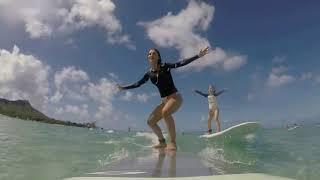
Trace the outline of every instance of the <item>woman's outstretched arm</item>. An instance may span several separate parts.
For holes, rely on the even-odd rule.
[[[192,57],[184,59],[178,62],[174,63],[166,63],[166,65],[170,68],[176,68],[184,66],[199,58],[200,58],[209,53],[209,47],[205,47],[207,48],[200,50],[199,54],[196,55]]]
[[[224,92],[228,91],[226,90],[228,89],[224,89],[220,91],[219,92],[214,94],[214,96],[218,96]]]
[[[143,84],[149,80],[149,75],[147,72],[143,77],[142,79],[141,79],[137,82],[133,84],[127,86],[123,86],[117,85],[120,90],[132,89],[135,88],[139,87]]]
[[[208,97],[208,94],[202,92],[197,90],[192,90],[195,92],[203,96],[204,97]]]

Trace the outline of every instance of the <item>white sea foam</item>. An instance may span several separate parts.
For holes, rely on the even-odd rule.
[[[245,139],[249,142],[253,142],[254,141],[256,137],[255,134],[247,134],[245,137]]]
[[[113,131],[115,130],[108,130],[107,133],[111,133],[110,134],[115,132]]]
[[[225,163],[230,164],[236,164],[251,165],[255,162],[243,162],[237,159],[238,160],[230,160],[225,158],[224,153],[224,149],[211,147],[206,147],[206,148],[202,150],[199,154],[200,158],[201,156],[202,161],[206,166],[211,168],[215,170],[217,173],[221,174],[225,174],[225,172],[222,168],[226,165],[224,165]]]
[[[156,135],[154,133],[146,132],[137,132],[136,135],[136,137],[144,137],[152,141],[152,144],[156,144],[158,143],[158,139]]]
[[[104,144],[119,144],[120,142],[121,141],[110,140],[109,141],[105,141]]]
[[[204,165],[215,170],[218,174],[225,174],[225,172],[221,167],[219,164],[224,164],[222,163],[226,161],[225,160],[223,154],[223,149],[218,149],[207,147],[206,148],[202,150],[199,154],[199,155],[201,158]]]
[[[100,165],[101,166],[105,166],[111,163],[116,162],[117,162],[128,157],[129,157],[129,152],[124,148],[123,148],[119,151],[117,151],[104,157],[103,159],[98,160],[98,162]]]

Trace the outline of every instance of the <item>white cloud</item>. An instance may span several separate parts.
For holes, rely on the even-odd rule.
[[[85,104],[81,106],[66,105],[65,108],[65,112],[68,112],[81,117],[83,118],[84,117],[88,118],[89,116],[88,109],[88,105]]]
[[[96,118],[100,120],[102,120],[110,118],[113,114],[112,112],[114,111],[113,106],[110,104],[104,104],[98,107],[98,111],[96,112],[95,117]]]
[[[276,67],[273,67],[272,69],[272,73],[277,75],[280,74],[284,73],[288,71],[288,67],[284,66],[280,66]]]
[[[300,79],[301,80],[303,81],[308,80],[312,81],[313,84],[320,84],[320,75],[317,75],[310,72],[305,72],[307,73],[302,73]]]
[[[268,79],[266,85],[270,87],[277,87],[282,86],[293,82],[297,79],[293,76],[288,74],[286,74],[289,68],[285,66],[281,65],[280,65],[276,67],[273,67],[270,74],[269,73]]]
[[[287,58],[286,56],[275,56],[272,60],[272,62],[277,66],[272,67],[272,69],[268,77],[266,84],[269,87],[279,87],[293,82],[298,79],[292,75],[288,74],[289,69],[288,66],[284,65],[282,65],[286,62]],[[303,75],[302,75],[301,79],[304,78],[308,78],[309,75],[305,74]]]
[[[310,72],[306,72],[308,73],[304,73],[302,74],[300,79],[303,80],[309,80],[313,78],[313,74]]]
[[[57,107],[59,108],[56,108],[55,113],[56,115],[60,115],[63,114],[64,110],[65,109],[61,107]]]
[[[56,72],[54,76],[54,82],[56,89],[54,96],[52,96],[50,100],[55,103],[60,101],[63,97],[65,97],[77,100],[84,100],[84,96],[82,95],[83,93],[81,92],[84,87],[83,83],[87,82],[89,79],[87,73],[81,70],[77,70],[75,67],[71,66],[72,67],[67,67],[65,68],[61,71]]]
[[[44,64],[40,60],[35,57],[31,55],[27,55],[20,52],[20,49],[16,46],[14,46],[12,52],[10,52],[4,49],[0,49],[0,96],[4,98],[12,100],[23,99],[29,100],[31,104],[37,108],[41,109],[45,109],[47,104],[48,99],[49,87],[48,76],[50,67]]]
[[[29,32],[31,38],[38,38],[42,36],[50,36],[52,34],[52,30],[49,26],[49,25],[44,23],[37,20],[30,20],[30,22],[26,23],[25,28],[26,28],[26,32]]]
[[[119,98],[122,100],[127,101],[131,101],[146,102],[152,97],[155,96],[154,93],[148,94],[145,93],[141,94],[135,94],[129,91],[126,91],[124,95]]]
[[[2,0],[0,4],[0,13],[3,18],[10,24],[24,23],[26,33],[29,33],[31,38],[38,38],[44,36],[50,36],[53,30],[51,26],[48,22],[54,20],[53,18],[58,5],[58,1],[44,0],[28,0],[24,1],[14,0]]]
[[[137,94],[137,100],[141,102],[147,102],[150,97],[149,95],[145,94]]]
[[[114,79],[118,80],[119,78],[116,74],[111,72],[112,73],[108,73],[109,76]]]
[[[118,92],[115,82],[111,79],[106,78],[102,78],[97,82],[93,82],[89,81],[89,77],[85,72],[80,69],[76,69],[73,67],[68,67],[55,74],[55,83],[57,87],[60,87],[60,90],[50,99],[52,100],[57,97],[58,101],[51,101],[57,106],[55,103],[59,103],[62,108],[56,108],[54,115],[62,119],[66,120],[70,120],[76,122],[89,122],[93,121],[97,123],[97,125],[104,126],[114,127],[124,123],[128,120],[128,115],[114,107],[115,98]],[[89,110],[88,105],[82,106],[69,105],[70,103],[69,99],[71,99],[76,103],[81,100],[81,104],[90,104],[90,108]],[[74,94],[75,94],[82,98],[73,98]],[[117,121],[121,119],[121,122]],[[116,76],[115,74],[112,75]]]
[[[86,88],[86,91],[91,98],[96,101],[102,104],[107,104],[111,102],[116,94],[118,90],[117,89],[114,82],[106,78],[101,78],[103,79],[100,79],[99,83],[95,84],[91,82],[90,82]]]
[[[64,108],[57,108],[55,113],[61,116],[61,115],[66,117],[66,116],[70,118],[73,122],[89,122],[90,119],[91,121],[88,109],[88,105],[84,104],[82,106],[70,105],[65,105]]]
[[[127,123],[132,117],[114,107],[114,101],[118,91],[114,81],[112,79],[102,78],[96,83],[90,81],[88,74],[82,70],[74,67],[66,67],[54,74],[54,78],[48,78],[50,67],[44,64],[34,56],[21,53],[18,47],[14,46],[12,52],[8,51],[4,49],[0,49],[0,97],[11,100],[26,99],[36,108],[46,113],[51,117],[63,120],[78,122],[89,122],[96,121],[100,125],[114,127]],[[136,100],[145,101],[150,97],[141,93],[134,96]],[[49,92],[49,84],[56,87],[56,92]],[[48,79],[54,79],[54,81],[49,82]],[[70,105],[78,103],[82,105]],[[112,76],[117,77],[114,73]],[[54,95],[49,98],[52,93]],[[90,103],[90,109],[88,105]]]
[[[106,33],[108,42],[113,43],[125,44],[130,48],[135,48],[132,44],[128,35],[122,33],[122,26],[119,20],[114,16],[116,5],[110,0],[89,0],[91,1],[83,0],[27,0],[23,1],[17,0],[2,0],[0,3],[0,15],[11,24],[23,23],[25,27],[25,31],[30,34],[30,38],[38,38],[47,37],[56,34],[62,34],[69,33],[89,27],[99,27],[104,29]]]
[[[184,58],[192,56],[198,53],[200,49],[204,48],[210,44],[208,40],[196,32],[207,31],[210,24],[213,18],[214,7],[200,1],[190,0],[187,8],[182,10],[176,15],[169,13],[165,16],[151,22],[139,22],[138,25],[142,25],[146,29],[148,37],[159,46],[169,48],[173,47],[180,51],[180,56]],[[198,61],[194,62],[189,65],[182,68],[182,70],[193,69],[198,71],[206,67],[219,67],[227,71],[234,70],[244,65],[247,61],[247,57],[243,55],[229,55],[222,48],[217,47],[216,50],[207,55]]]
[[[59,102],[64,108],[56,108],[55,115],[62,118],[66,118],[65,120],[71,119],[73,121],[83,122],[94,121],[99,125],[106,126],[116,126],[117,124],[121,124],[127,119],[127,115],[114,107],[114,101],[118,91],[113,80],[106,78],[102,78],[96,83],[88,81],[90,79],[85,72],[81,70],[77,70],[73,67],[64,68],[61,72],[56,73],[55,83],[60,87],[61,86],[69,88],[69,91],[62,91],[66,92],[63,97],[70,97],[70,92],[77,94],[83,98],[81,99],[72,99],[75,100],[81,100],[83,105],[83,103],[90,104],[91,108],[89,109],[87,105],[83,106],[68,105],[68,98],[61,98]],[[75,88],[70,89],[70,87],[78,87],[78,90]],[[121,119],[121,122],[115,122]],[[56,93],[55,95],[59,96],[60,95]]]
[[[123,96],[120,97],[120,99],[125,101],[129,101],[133,99],[133,93],[129,91],[126,91]]]
[[[287,58],[286,56],[275,56],[272,60],[272,62],[276,64],[280,64],[285,62]]]
[[[100,120],[105,119],[115,119],[116,115],[112,102],[113,101],[115,96],[118,91],[116,86],[115,86],[114,82],[106,78],[102,78],[99,82],[98,84],[91,83],[90,82],[86,88],[86,91],[90,98],[92,99],[99,104],[98,110],[95,115],[96,118]]]
[[[234,56],[229,58],[228,58],[224,61],[223,65],[223,69],[225,69],[227,71],[231,71],[237,69],[238,69],[243,65],[247,62],[246,61],[247,57],[245,56]]]
[[[81,70],[76,70],[76,68],[72,66],[71,67],[63,68],[64,69],[60,72],[57,72],[55,75],[55,80],[54,78],[55,84],[58,88],[60,88],[65,81],[74,82],[85,81],[89,79],[87,73]]]
[[[284,74],[283,75],[279,75],[271,73],[268,78],[267,83],[268,86],[271,87],[277,87],[291,83],[295,81],[295,78],[293,76]]]
[[[114,81],[110,78],[102,78],[97,82],[93,82],[89,81],[89,77],[86,72],[80,69],[76,69],[75,67],[68,67],[60,71],[55,74],[55,84],[57,88],[57,91],[51,100],[60,100],[51,102],[57,103],[64,104],[64,109],[58,108],[55,113],[57,116],[76,120],[77,114],[81,115],[83,121],[85,121],[90,114],[90,121],[94,121],[101,125],[106,126],[113,122],[113,126],[117,120],[122,119],[123,123],[127,115],[114,107],[114,101],[118,91]],[[68,105],[68,98],[77,101],[83,101],[80,103],[92,104],[89,111],[88,106],[82,107]],[[108,74],[112,77],[118,77],[114,74]]]

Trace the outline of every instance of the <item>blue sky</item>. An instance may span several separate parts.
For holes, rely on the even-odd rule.
[[[218,97],[223,127],[245,121],[260,121],[266,126],[278,126],[288,122],[301,122],[306,123],[319,122],[320,88],[320,74],[319,70],[320,44],[319,38],[320,28],[318,21],[320,13],[317,9],[320,3],[316,1],[301,2],[297,1],[273,1],[258,2],[253,0],[237,1],[233,0],[215,1],[174,1],[170,0],[164,1],[94,0],[90,1],[72,0],[63,1],[55,0],[29,0],[22,3],[17,0],[2,0],[0,4],[0,97],[10,99],[28,99],[34,106],[52,117],[78,122],[96,121],[98,125],[108,128],[125,129],[129,126],[139,129],[147,129],[146,120],[150,112],[159,102],[160,97],[155,86],[149,82],[137,89],[119,93],[115,87],[114,83],[127,84],[135,82],[148,70],[147,52],[149,48],[157,47],[165,61],[174,62],[186,57],[192,56],[207,45],[216,47],[216,51],[180,69],[172,71],[175,83],[184,99],[184,104],[175,115],[177,130],[205,130],[208,107],[206,99],[191,92],[193,88],[206,91],[209,84],[214,84],[218,89],[229,88],[228,92]]]

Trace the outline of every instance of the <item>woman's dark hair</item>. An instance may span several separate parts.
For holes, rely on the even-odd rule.
[[[217,90],[216,89],[214,85],[212,84],[209,85],[212,87],[213,91]]]
[[[158,60],[158,64],[161,64],[162,62],[162,60],[159,50],[155,48],[153,48],[148,51],[153,50],[158,54],[159,59]]]

